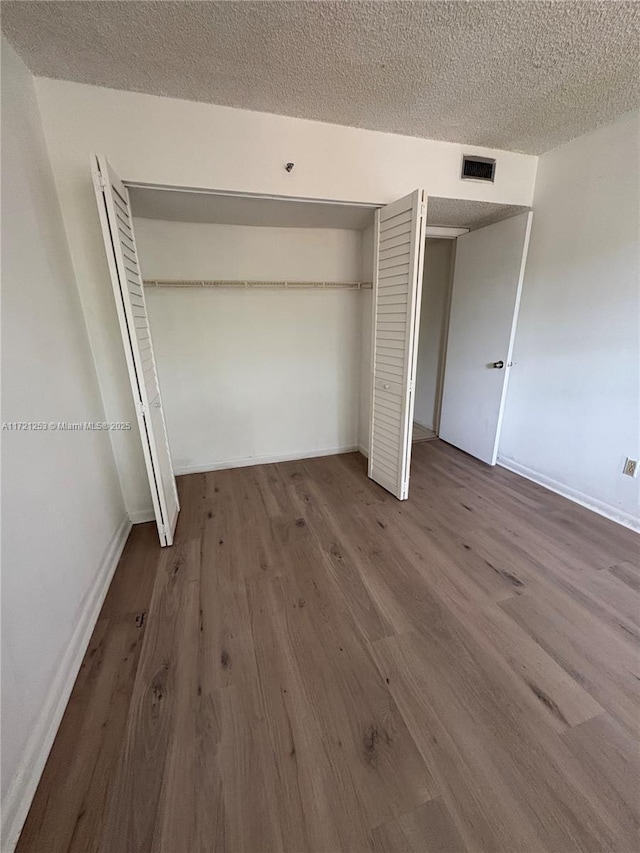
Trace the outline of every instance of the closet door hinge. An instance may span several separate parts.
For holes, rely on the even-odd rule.
[[[420,203],[420,216],[424,218],[425,217],[426,217],[427,210],[427,206],[425,202]]]
[[[97,177],[97,184],[99,189],[104,193],[106,188],[106,182],[102,174],[98,172]]]
[[[137,401],[136,403],[136,407],[138,411],[138,413],[144,417],[146,415],[147,411],[146,407],[142,401]]]
[[[415,384],[414,380],[412,379],[413,380],[409,380],[409,392],[412,393],[414,392]]]

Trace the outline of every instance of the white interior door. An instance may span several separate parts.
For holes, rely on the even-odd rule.
[[[439,437],[490,465],[495,465],[505,400],[533,212],[529,212],[477,230],[457,238]]]
[[[373,315],[371,420],[368,476],[402,501],[408,496],[418,332],[426,224],[426,198],[422,189],[376,212]]]
[[[179,509],[179,503],[171,459],[159,385],[133,228],[128,191],[113,171],[103,156],[92,154],[91,165],[99,212],[128,368],[161,546],[172,545]]]

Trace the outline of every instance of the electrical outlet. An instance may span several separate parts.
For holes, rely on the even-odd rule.
[[[627,458],[624,465],[623,472],[624,474],[634,478],[637,476],[638,470],[638,461],[633,459]]]

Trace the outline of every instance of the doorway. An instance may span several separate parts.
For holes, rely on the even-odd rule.
[[[456,244],[456,240],[428,236],[426,240],[417,366],[413,432],[413,443],[434,439],[438,436],[450,302]]]
[[[462,233],[452,239],[426,237],[421,316],[417,366],[413,441],[419,442],[439,437],[489,464],[495,464],[503,406],[512,363],[511,357],[532,216],[528,208],[430,198],[429,219],[460,227]]]

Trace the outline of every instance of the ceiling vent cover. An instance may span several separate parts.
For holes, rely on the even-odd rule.
[[[461,178],[481,181],[494,182],[496,161],[497,160],[488,158],[464,155],[463,160]]]

